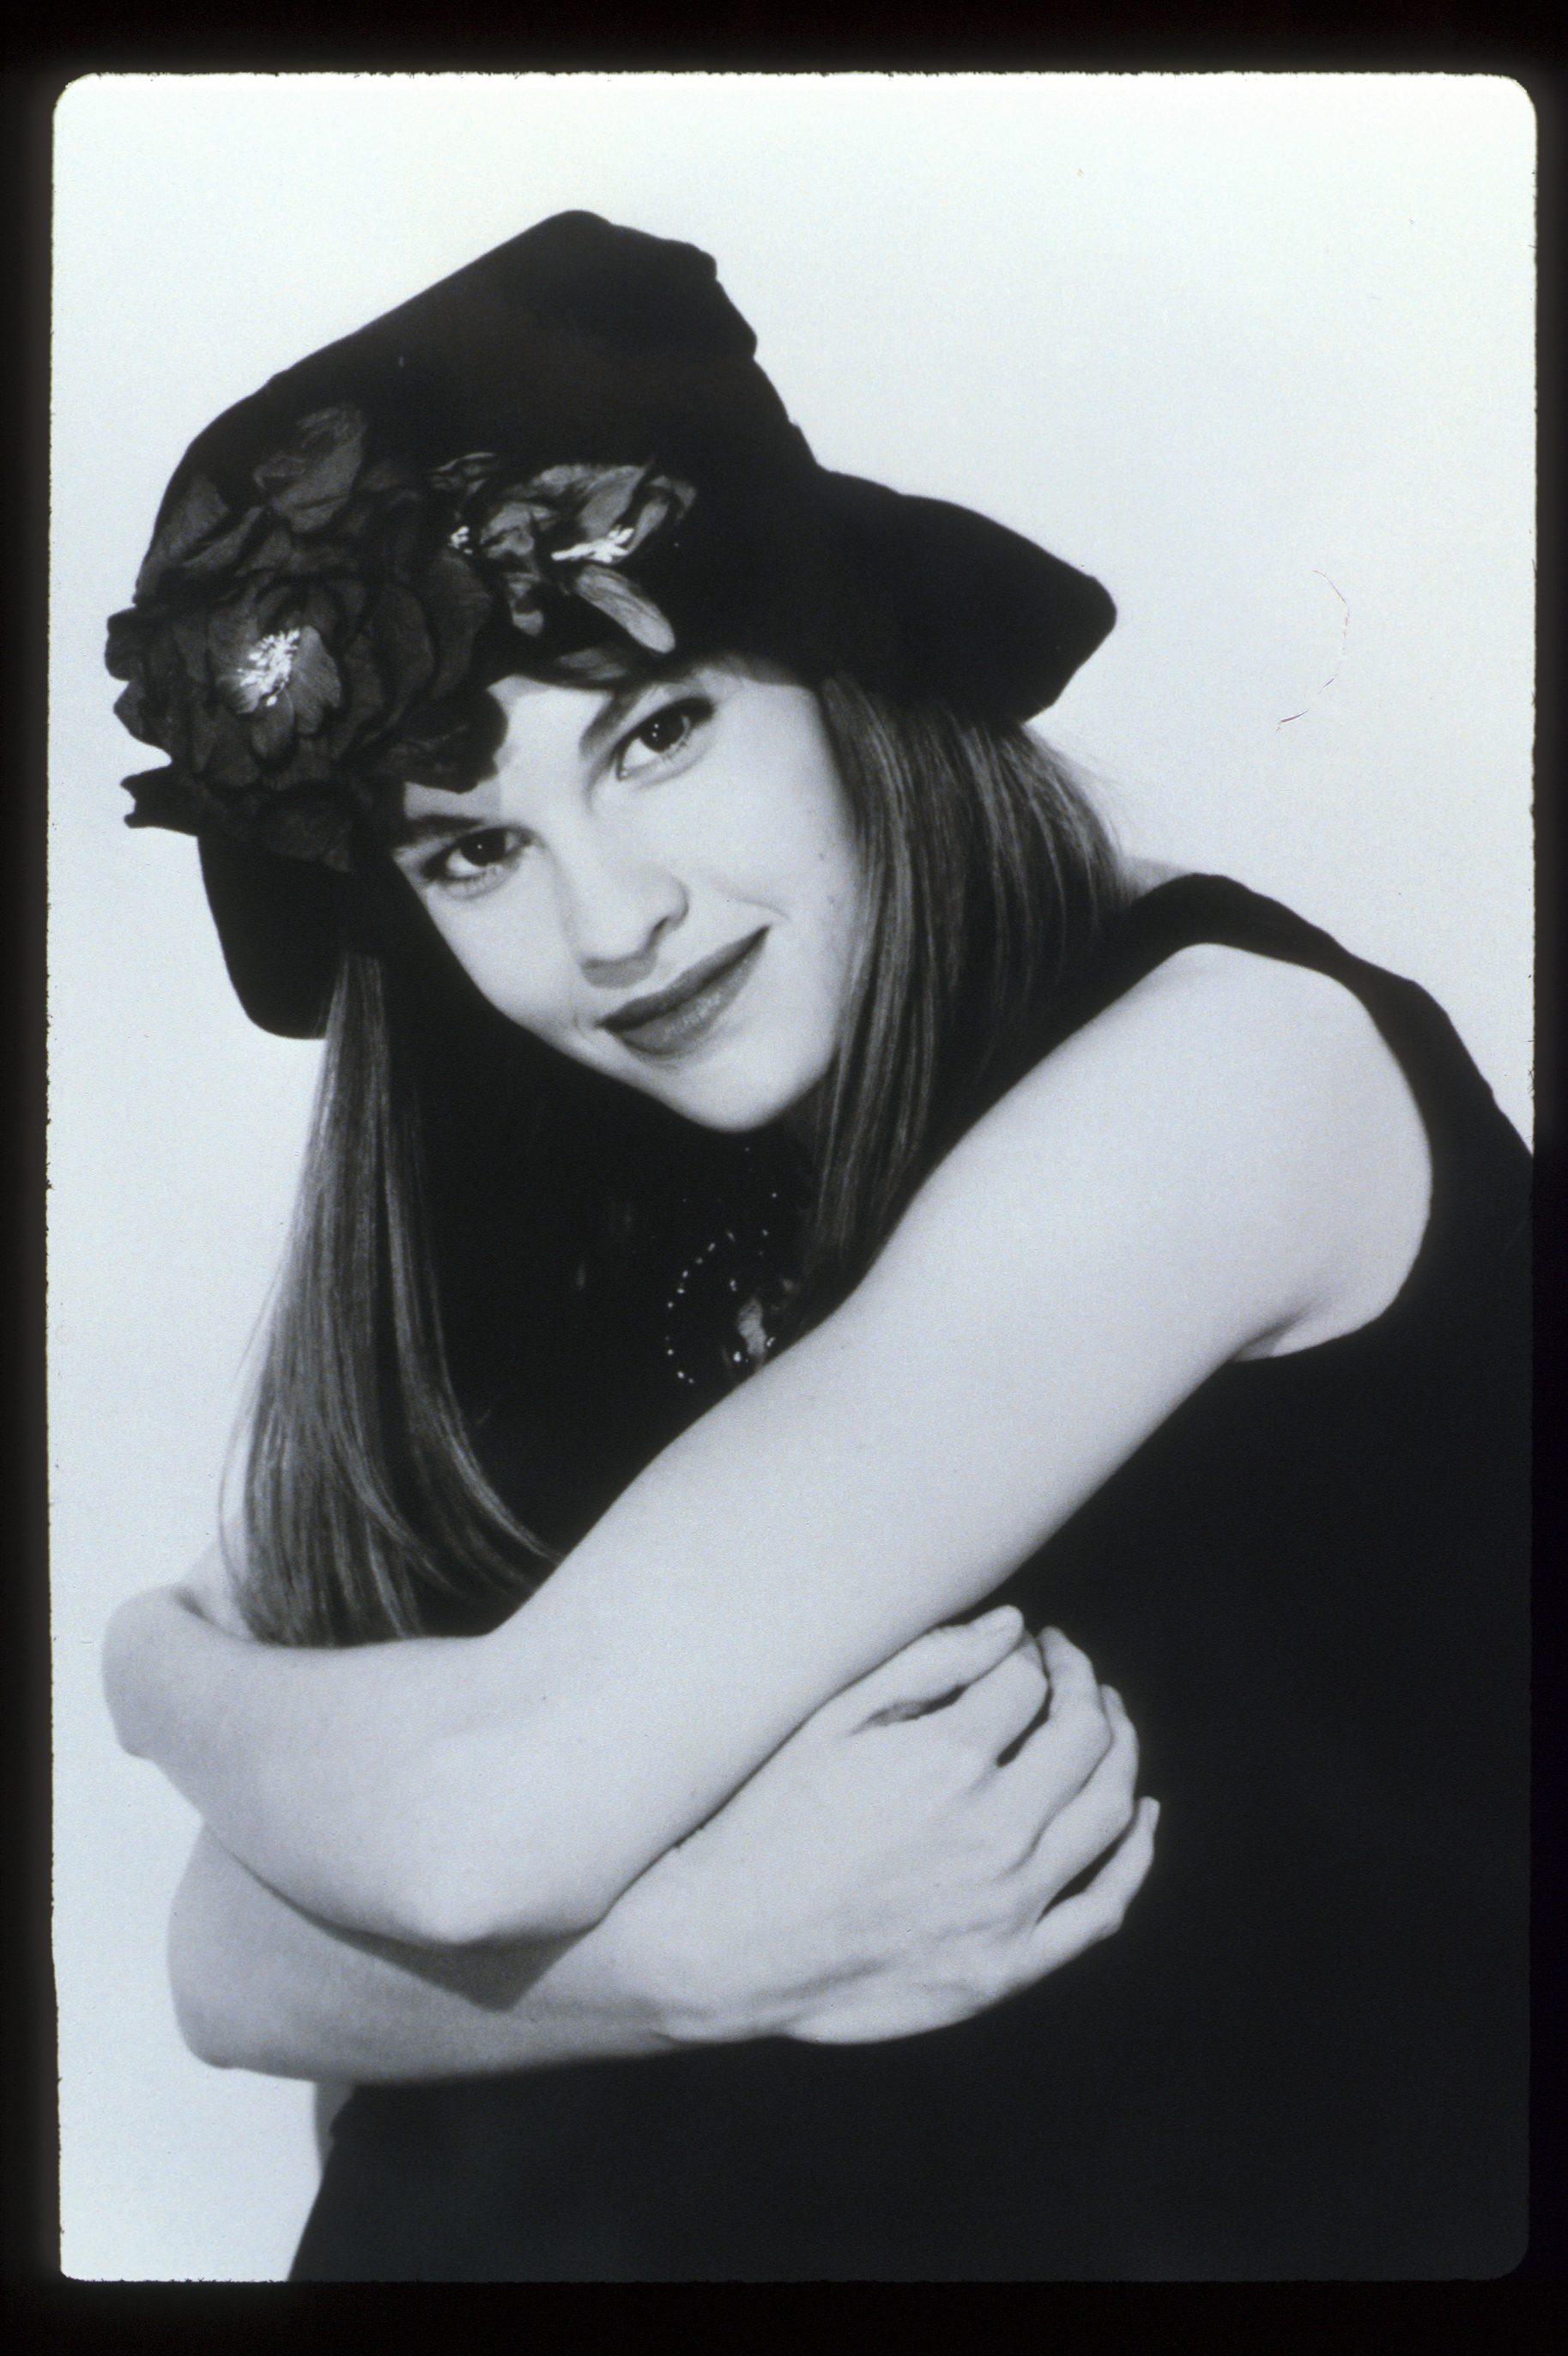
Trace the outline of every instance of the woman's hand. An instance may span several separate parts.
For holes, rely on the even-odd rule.
[[[1115,1691],[1099,1687],[1086,1656],[1054,1630],[1034,1639],[1009,1607],[976,1622],[936,1629],[817,1711],[711,1820],[654,1866],[612,1911],[595,1935],[619,1958],[624,1977],[678,2044],[784,2034],[816,2042],[877,2041],[964,2019],[1028,1986],[1115,1931],[1150,1867],[1157,1804],[1134,1802],[1138,1741]],[[1066,1899],[1060,1893],[1102,1859],[1088,1886]]]
[[[1403,1156],[1388,1099],[1403,1087],[1363,1009],[1336,983],[1248,952],[1184,949],[1040,1064],[952,1148],[919,1191],[872,1268],[835,1312],[697,1419],[635,1479],[529,1599],[490,1634],[315,1650],[240,1643],[164,1595],[122,1607],[106,1644],[105,1676],[121,1741],[158,1764],[241,1863],[317,1920],[418,1945],[551,1940],[592,1928],[656,1862],[713,1816],[820,1707],[923,1631],[968,1610],[1014,1576],[1215,1370],[1290,1334],[1319,1338],[1366,1312],[1362,1190],[1342,1184],[1345,1168],[1380,1169],[1381,1146]]]
[[[1097,1687],[1084,1655],[1051,1631],[1037,1643],[1007,1611],[927,1635],[819,1710],[708,1824],[651,1868],[588,1933],[545,1944],[421,1948],[333,1930],[266,1889],[204,1832],[176,1905],[169,1956],[186,2040],[207,2061],[279,2075],[388,2082],[484,2074],[779,2034],[816,2041],[878,2041],[960,2020],[998,2001],[1114,1932],[1149,1869],[1156,1804],[1133,1802],[1137,1742],[1115,1695]],[[1094,1878],[1070,1898],[1059,1893],[1103,1858]]]

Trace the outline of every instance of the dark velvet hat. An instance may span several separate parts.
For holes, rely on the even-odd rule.
[[[896,695],[933,695],[974,714],[1022,721],[1048,706],[1113,626],[1114,605],[1099,584],[993,520],[820,468],[753,357],[756,341],[700,251],[571,212],[543,222],[271,380],[199,434],[171,479],[130,607],[110,621],[108,668],[127,685],[114,708],[132,733],[168,755],[167,766],[126,779],[136,804],[128,822],[193,832],[232,981],[251,1017],[282,1035],[317,1035],[345,939],[372,938],[381,860],[376,822],[411,776],[459,791],[485,773],[501,724],[488,685],[517,671],[586,686],[621,680],[630,667],[720,652],[763,654],[811,680],[840,669]]]

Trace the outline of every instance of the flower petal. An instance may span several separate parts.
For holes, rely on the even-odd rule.
[[[571,576],[571,590],[581,600],[604,614],[639,645],[662,655],[674,650],[676,635],[667,620],[652,601],[618,573],[599,565],[584,564],[575,569]]]
[[[658,477],[648,487],[647,495],[637,509],[625,555],[629,555],[674,515],[677,522],[682,519],[691,505],[695,495],[689,487],[667,477]]]
[[[298,738],[289,766],[290,779],[296,783],[311,782],[321,784],[336,781],[338,757],[328,746],[323,735]]]
[[[196,475],[186,485],[175,505],[155,536],[136,581],[134,594],[137,602],[146,602],[169,567],[182,561],[226,518],[229,510],[214,486],[205,476]]]
[[[252,786],[260,776],[260,766],[250,738],[248,726],[220,704],[200,706],[204,728],[210,733],[211,748],[199,765],[193,760],[191,766],[198,771],[202,783],[223,788],[236,788]]]
[[[494,453],[475,452],[453,460],[430,473],[429,481],[434,487],[446,491],[462,494],[473,490],[493,473],[499,462]]]
[[[274,576],[289,568],[296,557],[297,544],[293,536],[283,525],[273,522],[257,541],[247,550],[235,568],[240,578]],[[261,509],[263,517],[269,511]]]
[[[209,662],[214,676],[220,680],[240,672],[254,645],[265,633],[253,592],[214,608],[204,617],[199,615],[177,615],[171,619],[170,630],[194,677],[199,677]]]
[[[554,466],[539,473],[525,485],[510,487],[516,495],[536,498],[549,505],[559,513],[570,510],[580,517],[584,504],[607,474],[615,473],[635,482],[645,469],[635,466],[615,470],[593,464],[577,463]]]
[[[152,630],[147,616],[127,607],[110,616],[106,627],[105,666],[112,677],[126,680],[133,676],[135,668],[144,659]]]
[[[624,466],[598,471],[576,508],[580,538],[590,540],[604,537],[621,523],[647,473],[646,467]]]
[[[144,691],[140,682],[133,680],[114,701],[112,710],[129,733],[144,742],[156,742],[149,734]]]
[[[210,762],[220,735],[216,710],[205,697],[193,701],[189,708],[187,749],[189,765],[199,776]]]
[[[257,506],[244,511],[229,530],[211,540],[181,561],[178,569],[183,580],[203,579],[221,573],[240,556],[265,510]]]
[[[510,561],[523,565],[535,562],[536,528],[541,519],[538,506],[516,498],[504,500],[483,523],[478,538],[485,555],[493,562]]]
[[[555,658],[551,665],[551,676],[563,681],[589,686],[613,686],[624,682],[624,661],[609,646],[593,646],[568,651]]]
[[[381,683],[383,706],[389,719],[399,715],[424,693],[435,667],[435,657],[419,600],[399,582],[386,583],[370,609],[366,635]]]
[[[327,711],[336,709],[343,700],[344,687],[333,659],[317,630],[308,624],[302,626],[298,647],[292,664],[288,690],[298,727],[307,734],[315,732]]]
[[[263,763],[271,763],[293,743],[295,733],[295,720],[292,701],[287,690],[275,691],[258,703],[248,721],[251,742],[256,755]]]
[[[544,630],[545,617],[539,605],[539,584],[537,578],[528,579],[517,574],[507,573],[502,575],[502,587],[513,627],[528,637],[539,637]]]
[[[300,620],[315,627],[328,645],[336,648],[359,621],[371,595],[370,584],[355,573],[340,572],[314,583],[304,591],[299,609]]]
[[[400,490],[414,498],[418,498],[418,489],[400,463],[392,459],[383,458],[363,468],[357,479],[356,489],[358,494],[365,495]]]
[[[311,531],[326,523],[344,503],[358,472],[368,424],[364,413],[352,405],[342,402],[302,417],[289,439],[253,470],[252,479],[274,509],[300,531]]]
[[[341,755],[380,725],[385,714],[385,697],[380,676],[366,639],[361,636],[347,641],[339,649],[337,662],[346,687],[346,700],[334,722],[318,740],[335,755]]]
[[[475,638],[493,610],[493,598],[472,567],[453,551],[440,550],[432,559],[421,587],[426,622],[434,645],[435,669],[427,691],[432,701],[438,701],[453,691],[467,673]]]

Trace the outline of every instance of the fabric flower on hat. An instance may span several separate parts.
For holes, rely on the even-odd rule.
[[[108,669],[127,684],[114,709],[132,734],[168,754],[171,766],[124,780],[136,803],[129,822],[197,831],[214,827],[240,843],[350,868],[357,829],[396,776],[400,743],[430,770],[432,709],[445,715],[434,736],[447,745],[482,740],[472,672],[478,638],[492,622],[515,630],[539,661],[550,625],[566,624],[562,672],[581,669],[584,623],[661,655],[676,644],[670,622],[627,571],[628,562],[689,508],[693,491],[646,466],[556,466],[518,483],[491,454],[471,454],[422,477],[393,460],[367,461],[368,423],[357,407],[345,403],[308,414],[250,474],[258,498],[237,511],[203,473],[189,478],[162,522],[138,577],[133,604],[109,623]],[[447,753],[437,775],[460,788],[477,770]]]
[[[432,480],[459,493],[462,504],[453,544],[471,549],[496,574],[514,628],[534,639],[545,633],[551,599],[574,598],[609,620],[636,644],[657,655],[671,652],[677,640],[670,622],[624,569],[629,559],[667,524],[678,527],[695,498],[691,487],[645,466],[560,465],[542,471],[522,484],[505,484],[493,456],[478,452],[439,470]]]
[[[128,685],[114,708],[131,732],[170,755],[171,768],[125,781],[137,800],[131,823],[220,830],[238,842],[349,867],[357,817],[374,806],[374,774],[412,709],[451,695],[466,680],[475,639],[495,609],[495,597],[426,515],[421,485],[396,465],[365,466],[366,423],[359,411],[344,404],[310,414],[251,474],[258,498],[236,513],[205,475],[191,478],[162,523],[138,579],[134,605],[110,621],[107,667]]]

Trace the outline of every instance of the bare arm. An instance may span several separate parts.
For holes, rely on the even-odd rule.
[[[266,1889],[204,1831],[176,1901],[170,1936],[171,1973],[183,2034],[202,2059],[282,2075],[368,2081],[470,2075],[779,2034],[839,2041],[880,2040],[967,2016],[1043,1975],[1116,1928],[1152,1858],[1153,1803],[1134,1808],[1137,1745],[1115,1696],[1098,1687],[1087,1660],[1051,1631],[1038,1649],[1011,1612],[927,1636],[816,1716],[715,1819],[646,1872],[589,1933],[547,1944],[423,1950],[323,1926]],[[1004,1764],[999,1762],[1043,1704],[1049,1679],[1050,1717]],[[1099,1861],[1089,1885],[1067,1900],[1059,1892]]]
[[[707,1817],[814,1709],[920,1632],[980,1601],[1053,1532],[1214,1367],[1252,1350],[1347,1329],[1385,1305],[1391,1236],[1407,1222],[1412,1159],[1424,1151],[1403,1081],[1360,1005],[1323,978],[1232,951],[1185,951],[1051,1056],[961,1141],[927,1183],[869,1277],[839,1312],[689,1430],[638,1479],[525,1608],[488,1638],[288,1655],[217,1636],[169,1599],[130,1607],[113,1631],[109,1665],[123,1740],[157,1759],[234,1853],[308,1910],[350,1926],[421,1942],[556,1934],[594,1922],[651,1863]]]

